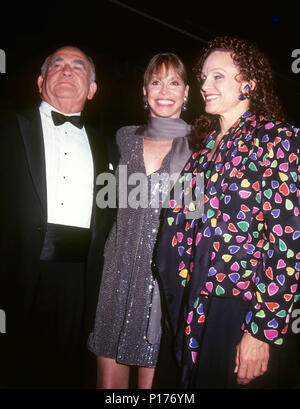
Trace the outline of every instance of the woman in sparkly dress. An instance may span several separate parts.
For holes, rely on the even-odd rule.
[[[106,244],[104,256],[105,260],[93,333],[89,336],[89,348],[97,357],[97,388],[128,388],[131,368],[138,367],[137,388],[151,388],[160,342],[160,323],[161,319],[160,296],[157,283],[153,276],[151,263],[153,250],[160,219],[160,212],[164,196],[169,192],[168,175],[179,174],[190,155],[189,140],[190,126],[180,118],[181,112],[185,107],[188,94],[187,76],[183,63],[176,55],[169,53],[155,55],[149,63],[145,71],[143,92],[145,105],[150,112],[148,123],[142,126],[129,126],[121,128],[117,133],[116,138],[121,158],[116,172],[118,199],[118,214]]]
[[[172,386],[183,388],[291,388],[299,382],[297,336],[293,329],[293,305],[297,300],[300,267],[299,166],[299,129],[283,121],[282,111],[273,90],[272,73],[267,59],[253,43],[230,37],[218,37],[206,46],[195,69],[206,111],[196,122],[192,139],[198,150],[183,169],[184,178],[190,177],[191,183],[198,173],[204,177],[204,191],[202,196],[195,193],[195,201],[204,207],[202,217],[185,219],[184,208],[178,210],[176,203],[165,210],[164,221],[159,237],[156,262],[168,309],[167,329],[163,333],[161,358],[157,366],[161,387]],[[169,354],[173,349],[176,360]]]

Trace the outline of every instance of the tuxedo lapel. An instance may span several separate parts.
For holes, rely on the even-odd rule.
[[[45,211],[47,211],[47,202],[46,179],[45,158],[43,137],[41,120],[38,108],[17,114],[17,117],[21,132],[24,142],[26,154],[32,179],[38,196]]]
[[[93,204],[93,209],[91,223],[91,229],[94,234],[98,221],[96,220],[101,217],[101,211],[97,207],[96,200],[97,188],[96,183],[96,179],[99,173],[106,171],[108,171],[108,164],[105,147],[103,148],[104,141],[102,144],[100,136],[94,129],[87,124],[85,127],[86,133],[88,137],[89,142],[93,160],[94,170]]]
[[[43,136],[42,125],[39,110],[37,108],[17,114],[17,117],[24,143],[26,154],[31,175],[35,189],[46,214],[47,212],[47,201],[46,178],[45,156]],[[97,133],[93,129],[88,126],[85,126],[86,132],[89,140],[94,166],[94,198],[95,200],[96,188],[95,181],[98,174],[108,169],[107,158],[102,144],[104,144]],[[92,228],[95,226],[95,201],[94,199],[93,208]]]
[[[88,138],[93,159],[94,169],[94,177],[96,178],[99,172],[101,172],[106,168],[107,164],[107,160],[105,152],[106,152],[106,148],[102,146],[101,142],[101,138],[99,134],[93,128],[88,125],[85,125],[85,128]],[[103,142],[104,145],[106,143],[104,142]]]

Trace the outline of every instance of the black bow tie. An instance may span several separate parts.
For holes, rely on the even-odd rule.
[[[63,124],[67,121],[68,121],[78,128],[81,129],[82,129],[83,125],[82,121],[81,116],[66,116],[55,111],[51,111],[52,118],[55,125],[56,126],[62,125]]]

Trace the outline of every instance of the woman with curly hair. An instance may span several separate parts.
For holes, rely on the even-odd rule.
[[[233,388],[244,387],[263,388],[294,387],[298,377],[296,336],[291,329],[293,304],[297,299],[300,266],[299,167],[299,129],[283,121],[284,117],[279,103],[274,93],[272,72],[268,61],[255,45],[247,41],[230,37],[217,37],[206,46],[194,70],[196,74],[205,106],[205,113],[195,121],[193,139],[196,150],[183,170],[180,181],[184,187],[182,194],[184,207],[171,196],[170,206],[164,213],[156,254],[156,264],[167,309],[167,316],[158,365],[158,387],[201,388]],[[193,198],[196,210],[203,210],[202,216],[187,217],[188,195]],[[196,181],[197,175],[201,175],[204,181],[202,192]],[[174,361],[170,353],[174,351]]]

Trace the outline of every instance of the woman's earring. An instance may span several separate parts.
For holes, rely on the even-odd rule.
[[[248,98],[249,100],[251,97],[251,89],[249,85],[247,85],[249,84],[245,85],[241,93],[238,98],[240,100],[244,100]]]
[[[147,96],[148,95],[144,95],[143,98],[144,106],[143,106],[146,111],[149,107]]]
[[[182,108],[181,109],[182,111],[186,111],[187,109],[187,101],[188,101],[187,97],[184,97],[183,102]]]

